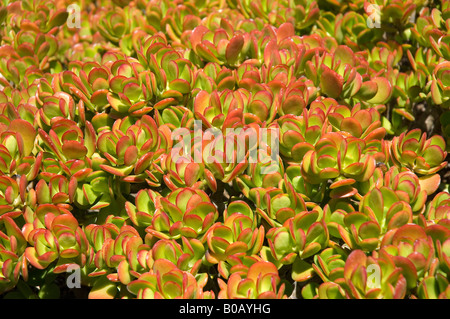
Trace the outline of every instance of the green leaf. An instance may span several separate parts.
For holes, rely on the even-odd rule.
[[[113,282],[109,281],[107,277],[106,276],[102,276],[97,278],[88,296],[89,299],[114,299],[114,298],[117,293],[117,286]]]
[[[330,97],[335,99],[339,97],[342,91],[343,85],[343,80],[342,76],[337,73],[326,66],[321,65],[322,71],[320,78],[320,87],[324,94]]]
[[[45,283],[40,289],[38,295],[40,299],[59,299],[60,297],[60,289],[58,285],[54,283]]]
[[[318,290],[319,284],[315,282],[310,282],[303,287],[301,291],[301,294],[304,299],[312,299],[318,294]]]
[[[287,253],[292,251],[293,247],[292,246],[292,242],[289,233],[286,231],[279,231],[275,236],[274,240],[273,240],[275,251],[275,252],[281,256]]]
[[[368,103],[377,104],[385,104],[389,100],[391,96],[393,91],[392,86],[388,79],[381,77],[377,77],[370,80],[377,84],[377,92],[374,97],[370,98],[372,99],[367,100]]]
[[[294,262],[292,266],[292,279],[298,282],[302,282],[307,280],[311,278],[314,274],[314,270],[311,264],[297,257]]]
[[[69,15],[66,9],[65,8],[61,8],[50,18],[47,24],[47,30],[51,30],[52,28],[56,26],[60,26],[66,23],[67,19]]]
[[[123,93],[132,101],[137,101],[141,95],[142,94],[142,90],[140,86],[138,84],[134,83],[129,83],[125,85],[123,89]]]
[[[64,155],[67,159],[80,159],[85,157],[88,152],[88,149],[83,145],[80,142],[71,140],[68,140],[64,142],[62,146],[62,150]]]
[[[29,156],[34,148],[35,139],[37,135],[36,129],[29,122],[22,119],[13,119],[9,125],[8,130],[19,134],[23,141],[23,156]]]

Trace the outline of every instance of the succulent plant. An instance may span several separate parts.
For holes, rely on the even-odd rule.
[[[245,253],[249,255],[255,255],[259,253],[263,245],[265,233],[263,226],[255,227],[258,223],[257,216],[249,206],[243,201],[234,201],[229,204],[224,212],[224,223],[215,223],[207,232],[207,239],[208,249],[205,256],[210,263],[218,263],[226,260],[229,256],[241,253]]]
[[[427,139],[426,133],[422,133],[420,129],[415,129],[408,132],[405,132],[393,138],[391,148],[392,160],[396,165],[401,167],[404,166],[421,175],[430,175],[434,174],[443,168],[447,163],[445,160],[447,154],[446,150],[445,142],[442,137],[437,135]]]
[[[425,215],[427,218],[427,220],[432,220],[449,219],[448,214],[450,211],[448,204],[450,197],[448,193],[444,192],[440,192],[429,202],[426,208]]]
[[[368,152],[364,153],[367,143],[363,140],[358,138],[348,137],[338,132],[331,132],[323,135],[313,149],[307,151],[304,156],[301,167],[302,175],[306,181],[312,184],[319,184],[330,179],[332,180],[330,196],[333,198],[340,198],[349,197],[357,194],[358,190],[352,186],[356,181],[363,182],[369,179],[374,172],[376,165],[376,161],[374,156]]]
[[[314,263],[311,265],[315,273],[325,282],[333,281],[337,279],[342,277],[345,265],[345,261],[348,257],[348,253],[337,245],[333,243],[332,245],[314,256]]]
[[[449,285],[448,281],[445,277],[441,275],[435,276],[430,276],[421,281],[418,287],[418,297],[422,299],[449,299],[449,288],[448,290]]]
[[[202,238],[214,223],[218,217],[218,212],[216,207],[212,204],[210,199],[204,191],[198,189],[188,188],[179,188],[172,192],[166,197],[160,198],[160,203],[154,213],[152,220],[152,224],[145,229],[150,235],[161,239],[168,238],[177,239],[183,236],[189,238]]]
[[[426,276],[435,262],[435,250],[433,242],[430,237],[427,237],[425,230],[417,225],[405,225],[389,233],[383,240],[382,249],[393,256],[399,256],[398,260],[406,265],[409,269],[409,279],[407,276],[408,286],[413,289],[416,285],[416,281]]]
[[[328,246],[329,240],[329,235],[327,227],[317,210],[299,213],[285,221],[282,227],[271,228],[267,233],[271,254],[280,264],[292,264],[292,278],[296,281],[304,281],[311,278],[311,265],[304,260],[314,255]]]
[[[271,188],[252,188],[249,193],[250,199],[256,204],[257,212],[269,226],[274,227],[282,226],[285,221],[299,213],[307,211],[307,206],[302,196],[293,189],[292,185],[286,184],[287,190],[285,193],[282,189],[273,187]]]
[[[280,280],[277,268],[269,262],[265,261],[260,261],[254,263],[244,271],[231,274],[226,283],[223,280],[219,279],[219,285],[222,287],[217,298],[224,299],[233,299],[237,298],[254,299],[281,299],[286,297],[284,294],[284,284],[282,284],[278,287]]]
[[[84,295],[92,299],[218,298],[393,299],[450,299],[450,229],[448,145],[449,136],[450,2],[415,0],[252,0],[193,1],[175,0],[85,0],[74,3],[60,0],[4,1],[0,4],[0,298],[42,299]],[[62,278],[75,268],[72,278],[84,288],[75,290]]]
[[[64,162],[70,160],[83,159],[87,156],[91,156],[95,150],[96,136],[92,126],[88,122],[84,133],[79,127],[76,122],[66,119],[61,118],[61,119],[54,122],[48,133],[42,129],[38,129],[39,136],[47,150],[54,152],[58,159]]]
[[[209,299],[214,297],[214,292],[202,291],[207,281],[207,277],[203,276],[196,278],[188,272],[183,271],[179,269],[171,262],[165,259],[157,259],[153,265],[151,272],[144,273],[128,285],[128,289],[132,294],[136,295],[138,299],[171,299],[175,298],[192,299]]]
[[[75,262],[84,265],[90,252],[88,242],[86,236],[80,227],[77,220],[69,211],[52,206],[43,206],[35,211],[36,217],[35,221],[39,221],[40,225],[35,223],[28,223],[25,225],[24,236],[31,245],[25,249],[25,256],[30,264],[39,269],[43,269],[49,266],[52,262],[56,261],[59,265],[67,263],[71,260],[75,260]]]
[[[144,181],[147,177],[150,184],[155,185],[161,182],[157,175],[161,175],[162,171],[159,166],[159,158],[164,151],[167,144],[172,142],[165,137],[163,132],[157,128],[156,122],[149,115],[144,115],[137,122],[129,117],[115,123],[121,124],[109,130],[102,130],[97,139],[97,145],[99,153],[107,160],[105,164],[101,164],[100,168],[114,175],[122,177],[128,176],[128,181]]]
[[[226,64],[232,66],[237,66],[245,57],[251,46],[252,39],[238,31],[221,29],[213,31],[204,26],[200,25],[193,29],[190,38],[190,44],[193,50],[200,58],[206,62],[215,62],[221,64]]]
[[[194,76],[194,72],[192,66],[192,62],[181,53],[168,45],[165,37],[159,33],[145,39],[146,40],[137,51],[139,62],[147,69],[138,76],[145,80],[149,93],[146,98],[153,101],[156,109],[161,110],[170,105],[174,105],[179,101],[184,101],[190,92],[192,87]]]
[[[198,239],[192,238],[181,237],[182,241],[182,246],[176,240],[161,240],[156,242],[153,246],[151,252],[152,252],[151,257],[154,262],[159,259],[165,259],[169,260],[176,265],[181,270],[189,272],[196,276],[202,264],[202,259],[205,254],[205,247]],[[147,266],[150,260],[147,256]]]
[[[329,126],[326,124],[323,112],[316,112],[319,114],[313,114],[311,109],[308,115],[305,109],[303,112],[303,116],[287,115],[280,117],[277,122],[280,132],[280,153],[287,158],[298,163],[301,161],[308,150],[312,150],[314,146],[318,141],[322,132],[324,133],[329,130]]]
[[[0,231],[1,243],[0,245],[1,257],[0,261],[2,270],[0,280],[0,290],[2,294],[10,290],[16,286],[20,277],[27,279],[28,277],[28,261],[25,254],[27,243],[26,239],[12,217],[13,217],[11,213],[7,213],[2,216],[3,225]]]
[[[448,99],[446,95],[446,90],[448,86],[448,81],[447,83],[446,75],[448,72],[448,64],[444,62],[437,64],[433,72],[433,79],[431,85],[431,95],[434,103],[442,105],[444,107],[446,107]]]
[[[339,232],[343,240],[353,249],[359,248],[365,251],[372,251],[376,249],[380,246],[380,241],[387,232],[392,231],[408,223],[412,222],[413,216],[411,206],[406,202],[402,201],[396,193],[391,189],[384,186],[379,188],[374,188],[361,199],[360,204],[359,211],[352,212],[345,215],[342,220],[345,225],[338,225]]]
[[[367,257],[361,250],[353,250],[345,261],[344,267],[339,267],[339,278],[320,284],[320,286],[314,289],[308,289],[316,292],[315,296],[321,299],[374,299],[378,298],[395,299],[401,299],[405,297],[407,292],[407,281],[401,271],[402,268],[395,263],[393,258],[386,254],[381,254],[377,257]],[[305,295],[312,296],[305,288]]]
[[[301,166],[294,164],[290,165],[286,168],[285,177],[283,181],[283,185],[291,185],[298,194],[300,194],[305,201],[318,203],[323,200],[326,189],[326,185],[324,184],[314,185],[307,182],[304,178],[301,173]]]
[[[92,18],[93,22],[96,23],[96,27],[101,36],[110,43],[117,45],[134,29],[143,24],[144,18],[141,11],[134,6],[126,6],[118,7],[116,6],[113,11],[108,7],[97,10],[96,14]]]

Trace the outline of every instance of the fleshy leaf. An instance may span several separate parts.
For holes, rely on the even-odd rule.
[[[338,98],[342,91],[343,84],[343,80],[342,76],[338,74],[334,71],[322,64],[322,72],[320,78],[320,86],[323,92],[328,96],[332,98]]]

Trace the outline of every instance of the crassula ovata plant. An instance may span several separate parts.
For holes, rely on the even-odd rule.
[[[450,298],[450,176],[448,162],[450,131],[450,1],[348,0],[344,1],[196,0],[81,0],[5,0],[0,3],[0,298],[53,298],[134,299],[446,299]]]

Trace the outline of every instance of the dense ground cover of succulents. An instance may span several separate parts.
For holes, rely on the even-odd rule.
[[[450,127],[450,1],[413,0],[149,0],[30,0],[0,2],[0,266],[0,294],[2,298],[241,298],[450,298],[450,203],[447,155]],[[197,120],[204,131],[212,127],[223,134],[230,128],[279,129],[279,155],[269,147],[262,148],[258,161],[230,161],[200,154],[200,161],[175,162],[171,154],[178,142],[172,135],[177,129],[186,128],[194,144],[214,149],[216,139],[196,140],[194,129]],[[68,272],[78,270],[81,288],[68,288]],[[276,171],[262,174],[273,154],[277,159]]]

